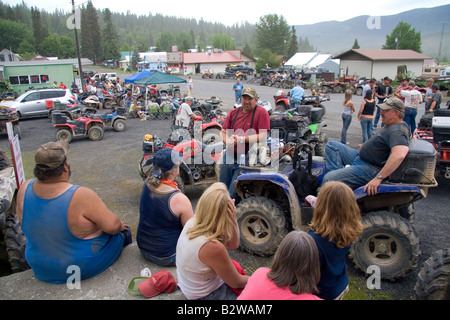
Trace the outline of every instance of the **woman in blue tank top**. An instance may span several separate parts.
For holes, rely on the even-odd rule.
[[[181,193],[174,181],[179,173],[178,155],[170,149],[161,149],[155,155],[153,161],[153,167],[143,186],[140,203],[140,216],[136,240],[142,255],[148,260],[162,266],[175,266],[175,255],[178,238],[185,223],[194,215],[191,203],[187,197]]]

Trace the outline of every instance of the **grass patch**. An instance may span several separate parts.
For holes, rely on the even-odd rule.
[[[367,286],[366,279],[357,277],[350,277],[349,289],[350,289],[348,293],[344,296],[343,300],[394,300],[395,298],[389,293],[385,291],[376,289],[369,289]]]

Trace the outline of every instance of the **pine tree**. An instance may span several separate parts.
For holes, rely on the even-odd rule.
[[[93,5],[91,1],[89,1],[85,9],[84,7],[81,14],[81,55],[92,60],[96,64],[100,60],[101,56],[101,47],[99,43],[101,36],[98,20],[97,12]]]
[[[35,40],[35,48],[39,51],[40,51],[40,47],[43,42],[48,35],[49,35],[47,29],[42,26],[41,17],[40,12],[37,7],[33,8],[32,6],[31,11],[31,16],[33,28],[33,32]]]
[[[120,59],[119,45],[117,41],[118,37],[115,27],[112,20],[112,16],[110,11],[107,7],[103,12],[104,24],[104,28],[102,34],[102,56],[103,60],[117,59],[116,60]]]
[[[352,48],[353,49],[360,49],[360,46],[356,37],[353,45]]]
[[[288,49],[287,56],[288,60],[290,58],[297,53],[299,49],[298,46],[298,42],[296,34],[295,28],[296,27],[292,26],[291,33],[291,37],[290,44]]]

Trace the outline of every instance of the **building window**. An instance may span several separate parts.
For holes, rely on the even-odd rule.
[[[41,83],[48,83],[49,81],[49,76],[47,75],[40,75]]]
[[[39,84],[40,82],[40,76],[38,75],[31,75],[30,78],[31,83],[34,84]]]
[[[9,77],[9,82],[10,80],[11,85],[18,85],[19,83],[19,77],[15,76],[13,77]]]
[[[29,78],[28,74],[27,76],[19,76],[19,81],[21,85],[28,84],[30,84]]]

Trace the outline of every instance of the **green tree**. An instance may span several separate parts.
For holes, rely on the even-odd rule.
[[[175,43],[175,40],[173,34],[169,32],[162,32],[159,39],[157,42],[157,51],[164,51],[168,52],[172,51],[172,45],[176,44]]]
[[[399,49],[404,50],[409,49],[421,53],[421,31],[416,32],[414,27],[411,30],[411,25],[401,20],[393,30],[390,35],[386,35],[386,43],[382,47],[382,49]]]
[[[306,36],[304,40],[303,41],[302,37],[299,37],[299,52],[310,52],[315,51],[315,48],[310,44],[308,39]]]
[[[45,38],[41,44],[40,49],[40,54],[51,57],[61,57],[61,44],[60,37],[55,33],[54,33]]]
[[[102,56],[103,60],[116,59],[116,60],[120,59],[120,54],[119,50],[118,37],[115,26],[112,20],[112,16],[110,11],[107,7],[103,12],[104,26],[102,33]]]
[[[353,49],[360,49],[360,46],[356,37],[353,45],[352,48]]]
[[[35,44],[38,51],[40,50],[40,46],[48,35],[48,30],[42,25],[40,11],[36,8],[31,7],[31,16],[33,28],[33,32],[35,40]]]
[[[214,48],[226,50],[230,50],[235,48],[234,45],[233,41],[230,36],[223,34],[214,34],[211,39],[211,43],[213,47]]]
[[[279,16],[276,14],[269,14],[259,18],[259,23],[256,24],[256,39],[257,47],[261,50],[268,49],[274,53],[280,55],[286,54],[287,50],[286,45],[289,40],[291,35],[289,26],[283,16]]]
[[[275,68],[279,67],[280,63],[281,63],[282,59],[278,58],[278,56],[274,53],[268,49],[266,49],[262,51],[262,53],[258,56],[258,60],[256,64],[256,70],[260,70],[266,67],[266,62],[271,68]]]
[[[175,43],[176,43],[178,47],[178,51],[188,52],[188,49],[193,48],[193,46],[192,35],[187,33],[188,32],[180,31],[175,37]]]
[[[287,53],[287,57],[288,59],[295,55],[298,51],[298,42],[296,34],[295,28],[296,27],[292,26],[291,33],[291,37],[288,50]]]
[[[16,22],[8,20],[0,19],[0,48],[7,48],[12,50],[13,52],[17,50],[22,42],[22,41],[27,40],[30,44],[34,45],[34,39],[33,32],[24,24],[20,22]]]
[[[97,12],[92,3],[92,1],[89,1],[86,7],[82,9],[81,16],[81,55],[92,60],[96,64],[100,60],[101,56],[101,45],[99,45],[101,37],[100,26],[99,28]]]

